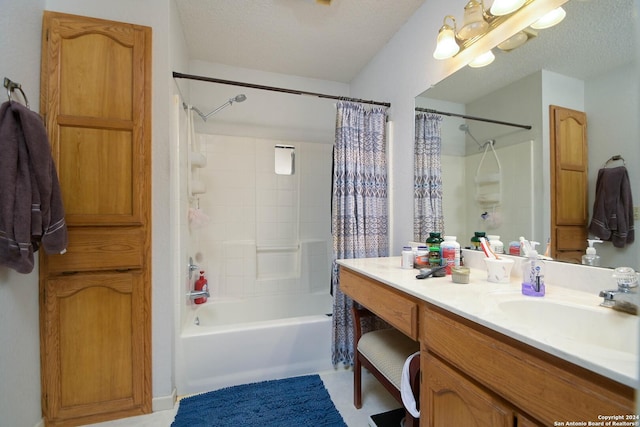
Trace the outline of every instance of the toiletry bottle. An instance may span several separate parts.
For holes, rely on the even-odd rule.
[[[204,275],[205,271],[200,271],[200,275],[199,279],[195,282],[194,289],[196,291],[207,291],[208,289],[208,282]],[[207,297],[206,298],[205,296],[194,299],[194,303],[197,304],[201,304],[207,301]]]
[[[600,266],[600,256],[596,254],[596,250],[593,246],[594,243],[603,243],[602,241],[596,238],[597,239],[587,239],[588,243],[588,246],[586,250],[586,254],[582,256],[582,264],[585,265],[596,266]]]
[[[431,232],[430,231],[429,236],[426,240],[426,243],[429,248],[437,247],[439,249],[440,246],[443,239],[441,236],[441,233],[437,232]]]
[[[457,236],[444,236],[444,240],[441,244],[441,249],[443,262],[446,266],[446,275],[452,275],[451,268],[455,266],[460,266],[460,245],[457,241]]]
[[[522,294],[524,295],[540,297],[545,295],[544,272],[544,262],[538,259],[538,252],[534,249],[528,250],[528,260],[523,263]]]
[[[502,241],[500,241],[500,236],[498,235],[488,235],[487,237],[489,241],[489,245],[492,251],[497,254],[504,254],[504,245]]]
[[[403,249],[401,256],[401,267],[404,269],[413,269],[414,265],[414,255],[411,246],[404,246]]]
[[[471,244],[471,249],[476,250],[481,250],[480,239],[482,237],[486,237],[486,233],[484,232],[474,232],[474,236],[472,236],[470,240]]]
[[[521,255],[521,251],[520,242],[518,241],[511,241],[509,244],[509,254],[512,255],[520,256]]]
[[[414,268],[424,268],[428,267],[428,255],[429,251],[427,246],[419,246],[415,254],[414,263]]]

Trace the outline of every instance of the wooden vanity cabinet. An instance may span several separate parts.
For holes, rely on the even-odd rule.
[[[422,373],[421,402],[422,425],[427,427],[456,425],[481,426],[550,426],[557,422],[576,421],[598,421],[598,415],[609,414],[625,415],[634,413],[634,389],[628,387],[520,342],[428,303],[424,303],[421,312],[421,369]]]
[[[417,341],[419,336],[418,319],[418,299],[367,277],[342,267],[340,273],[340,285],[342,292],[363,306],[412,339]]]
[[[634,413],[634,389],[607,378],[457,315],[384,283],[341,266],[341,288],[344,293],[411,337],[421,342],[420,426],[425,427],[526,427],[559,425],[567,421],[582,422],[597,422],[599,415],[625,415]]]
[[[477,426],[510,427],[514,425],[514,415],[512,409],[503,401],[466,378],[428,352],[423,351],[421,363],[422,374],[421,403],[421,425],[435,427],[465,426],[470,427]]]

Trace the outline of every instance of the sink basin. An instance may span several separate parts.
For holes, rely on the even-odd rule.
[[[637,357],[638,351],[638,334],[640,321],[639,317],[596,305],[591,306],[562,301],[555,301],[544,298],[538,299],[522,299],[504,300],[497,303],[498,308],[510,323],[534,331],[546,331],[543,340],[561,349],[568,347],[578,348],[582,352],[598,351],[601,356],[619,358]]]

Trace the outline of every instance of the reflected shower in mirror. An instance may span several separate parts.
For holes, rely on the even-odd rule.
[[[456,117],[445,117],[442,123],[442,155],[445,233],[456,235],[464,247],[476,230],[499,235],[505,245],[521,236],[541,242],[540,253],[544,252],[546,241],[556,236],[552,223],[552,195],[551,146],[549,106],[554,105],[586,113],[587,121],[587,220],[591,218],[598,170],[615,154],[625,158],[636,206],[640,204],[640,161],[638,121],[637,41],[634,30],[634,0],[583,1],[571,0],[563,6],[567,13],[565,20],[555,27],[540,31],[524,45],[507,53],[494,48],[496,59],[493,64],[481,69],[465,67],[416,97],[416,107],[530,125],[531,130]],[[476,178],[486,140],[494,140],[494,148],[501,165],[501,201],[493,211],[500,221],[489,221],[492,211],[477,202]],[[605,267],[630,266],[640,271],[640,241],[616,248],[608,241],[596,247]],[[488,163],[489,153],[482,165]]]

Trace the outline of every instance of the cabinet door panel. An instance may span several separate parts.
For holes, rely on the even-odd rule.
[[[65,210],[72,222],[75,215],[116,215],[132,217],[134,204],[132,191],[133,187],[132,154],[132,135],[130,131],[91,129],[64,126],[60,128],[60,151],[58,155],[58,169]]]
[[[474,384],[428,353],[423,351],[421,356],[424,360],[422,365],[423,375],[423,384],[422,391],[426,392],[422,399],[422,407],[426,409],[420,413],[426,417],[426,427],[449,427],[453,426],[480,427],[490,426],[495,427],[513,427],[514,412],[503,402]]]
[[[47,320],[44,333],[57,339],[48,341],[49,346],[46,356],[48,369],[45,373],[46,394],[51,397],[49,409],[53,419],[84,416],[89,412],[98,413],[142,404],[142,383],[144,371],[136,368],[143,358],[144,350],[142,331],[139,326],[144,320],[144,308],[143,285],[140,273],[112,273],[108,274],[82,274],[53,278],[47,281],[45,291]],[[103,407],[104,401],[112,404]]]

